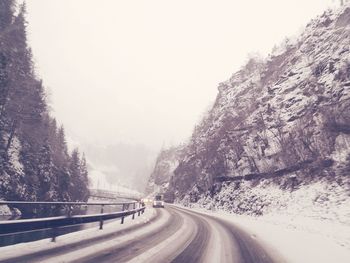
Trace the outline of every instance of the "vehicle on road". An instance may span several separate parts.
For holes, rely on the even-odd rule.
[[[157,194],[154,199],[153,204],[153,206],[154,208],[159,207],[164,208],[164,204],[163,195],[159,194]]]

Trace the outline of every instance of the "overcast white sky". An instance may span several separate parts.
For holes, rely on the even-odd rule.
[[[119,141],[141,143],[153,149],[159,148],[163,143],[175,144],[189,137],[195,124],[205,110],[215,99],[218,83],[227,80],[245,61],[249,52],[257,51],[266,54],[286,36],[295,34],[312,18],[334,3],[332,0],[211,0],[76,0],[27,0],[29,41],[32,47],[38,74],[43,78],[45,86],[50,90],[50,97],[53,113],[65,126],[67,135],[80,142],[107,144]]]

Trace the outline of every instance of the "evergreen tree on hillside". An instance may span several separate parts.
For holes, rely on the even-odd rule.
[[[8,57],[7,52],[8,54],[9,48],[8,41],[6,41],[8,36],[7,32],[10,30],[14,18],[13,16],[14,4],[13,0],[4,0],[0,2],[0,131],[2,131],[3,124],[2,121],[2,117],[4,110],[4,106],[6,102],[8,93],[8,74],[7,70],[8,61]]]
[[[80,183],[81,181],[80,190],[80,199],[84,201],[87,201],[89,196],[89,190],[88,188],[89,184],[88,175],[87,164],[85,156],[85,154],[84,153],[80,162]]]
[[[38,194],[39,200],[47,201],[49,200],[58,199],[54,197],[56,196],[54,187],[56,187],[56,179],[55,181],[53,170],[54,172],[54,167],[52,159],[51,149],[50,146],[47,141],[42,145],[42,146],[39,152],[38,159],[37,173],[39,178],[41,179],[40,182],[40,186]]]
[[[70,160],[70,173],[72,178],[72,182],[70,186],[71,187],[70,192],[72,196],[73,200],[78,200],[87,201],[88,197],[88,187],[87,189],[88,183],[87,172],[85,156],[83,155],[82,159],[80,159],[80,155],[78,149],[74,149]]]
[[[55,149],[54,156],[54,163],[56,168],[55,172],[57,177],[58,183],[58,188],[57,190],[59,195],[59,199],[63,201],[73,201],[72,196],[69,192],[72,188],[71,187],[72,182],[71,175],[69,171],[69,160],[68,149],[65,137],[64,127],[62,126],[58,129],[54,145]]]
[[[5,105],[8,99],[9,83],[8,70],[7,70],[9,62],[9,55],[10,47],[8,39],[8,33],[12,26],[12,22],[14,18],[13,14],[14,8],[14,2],[9,0],[0,1],[0,131],[1,147],[4,143],[4,130],[5,122],[3,118],[4,113],[5,109]]]
[[[65,134],[64,127],[62,126],[58,129],[57,133],[56,144],[56,151],[55,158],[56,164],[58,167],[62,167],[66,164],[68,163],[68,159],[69,159],[67,143],[65,138]]]
[[[33,68],[31,55],[31,51],[27,47],[26,29],[25,20],[25,7],[23,4],[18,15],[15,19],[12,26],[13,28],[6,33],[6,43],[5,50],[7,54],[7,73],[9,80],[6,95],[7,95],[4,101],[2,118],[4,131],[8,132],[9,135],[6,141],[5,152],[8,152],[16,132],[21,125],[25,114],[29,114],[31,108],[29,108],[30,98],[37,82],[34,78],[32,70]]]
[[[38,200],[49,201],[58,201],[57,186],[58,182],[54,172],[55,168],[53,160],[53,152],[52,147],[50,141],[50,130],[51,118],[46,114],[44,121],[44,125],[43,129],[45,132],[38,155],[38,161],[37,172],[38,176],[41,180],[40,181],[40,185],[38,195]]]
[[[31,50],[27,44],[26,21],[25,17],[26,13],[25,4],[19,6],[18,15],[14,16],[16,6],[14,0],[0,0],[0,197],[9,200],[54,201],[86,201],[88,197],[88,184],[86,162],[79,159],[79,151],[73,151],[72,156],[69,155],[63,126],[58,128],[56,120],[49,115],[44,87],[41,80],[35,76]],[[26,214],[46,214],[43,208],[18,207]]]
[[[69,171],[72,177],[72,181],[70,185],[70,190],[71,196],[74,201],[77,200],[79,200],[79,184],[80,168],[80,164],[79,153],[78,149],[74,149],[72,153],[72,158],[71,156],[69,167]]]
[[[78,149],[74,149],[70,160],[69,170],[72,178],[72,181],[70,185],[70,192],[73,200],[79,200],[79,196],[80,178],[80,159]]]
[[[0,3],[0,32],[4,33],[3,32],[8,29],[12,22],[14,16],[13,15],[15,5],[14,0],[1,0]]]

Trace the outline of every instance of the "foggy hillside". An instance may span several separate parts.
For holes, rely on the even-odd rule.
[[[120,185],[143,192],[145,189],[150,172],[152,170],[154,163],[155,153],[143,145],[123,143],[119,143],[117,144],[111,144],[107,146],[99,146],[91,144],[83,144],[82,148],[88,157],[89,167],[89,172],[96,175],[98,179],[98,174],[105,175],[106,181],[112,185]],[[103,180],[101,177],[101,184]]]

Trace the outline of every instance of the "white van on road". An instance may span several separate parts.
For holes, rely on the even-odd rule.
[[[154,208],[159,207],[164,208],[164,204],[163,197],[161,194],[157,194],[159,195],[156,195],[153,202],[153,206]]]

